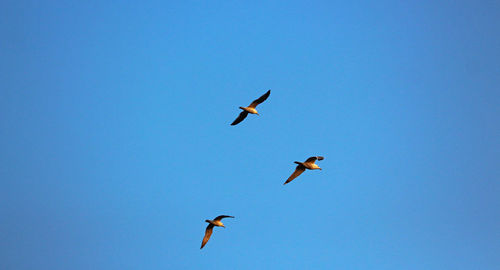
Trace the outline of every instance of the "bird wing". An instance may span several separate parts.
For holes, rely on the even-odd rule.
[[[214,224],[213,226],[213,224],[209,224],[206,228],[205,234],[203,239],[202,242],[200,249],[202,249],[208,241],[210,238],[213,231]]]
[[[315,157],[310,157],[304,162],[307,163],[313,163],[317,160],[322,160],[325,158],[321,156],[313,156]]]
[[[230,124],[232,125],[236,125],[242,121],[247,117],[248,113],[249,112],[243,111],[239,114],[239,116]]]
[[[222,215],[218,216],[213,220],[219,220],[219,221],[224,218],[234,218],[234,216]]]
[[[286,181],[284,184],[284,185],[288,183],[293,180],[305,171],[305,167],[302,165],[298,165],[295,170],[292,174]]]
[[[260,97],[252,102],[248,107],[250,107],[254,108],[258,105],[263,102],[269,97],[271,90],[268,90],[265,94]]]

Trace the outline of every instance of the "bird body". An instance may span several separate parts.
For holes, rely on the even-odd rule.
[[[251,114],[255,114],[259,115],[259,114],[255,108],[261,103],[263,102],[269,97],[271,90],[268,90],[265,94],[260,97],[252,102],[249,106],[245,107],[239,107],[242,111],[239,115],[231,124],[232,125],[236,125],[245,119],[249,113]]]
[[[215,226],[221,227],[225,227],[223,223],[219,220],[205,220],[205,222],[209,223]]]
[[[295,161],[294,163],[298,164],[295,170],[292,174],[286,181],[284,185],[288,183],[293,180],[301,174],[307,169],[311,170],[315,170],[317,169],[321,170],[321,168],[316,164],[315,163],[316,160],[322,160],[325,158],[321,156],[315,156],[308,158],[305,162],[301,162]]]
[[[241,109],[247,112],[252,114],[256,114],[259,115],[256,109],[251,107],[238,107]]]
[[[301,162],[295,161],[294,163],[298,164],[305,167],[306,169],[313,170],[318,169],[322,170],[321,169],[317,164],[308,162]]]

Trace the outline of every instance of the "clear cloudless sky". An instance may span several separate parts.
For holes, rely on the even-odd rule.
[[[126,1],[5,1],[0,6],[0,270],[46,269],[376,269],[385,270],[500,269],[500,1]],[[293,163],[314,155],[323,155],[322,171],[308,171],[289,184],[282,184],[295,168]],[[240,110],[269,89],[273,90],[267,101],[258,107],[261,116],[251,115],[238,126],[229,126]],[[206,225],[204,221],[222,214],[233,215],[237,218],[224,220],[227,228],[216,228],[205,249],[199,249]]]

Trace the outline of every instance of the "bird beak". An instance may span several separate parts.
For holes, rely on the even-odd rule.
[[[261,116],[259,115],[261,114],[257,113],[258,116]]]
[[[222,227],[226,228],[223,224]]]
[[[321,170],[322,170],[322,168],[318,168]]]

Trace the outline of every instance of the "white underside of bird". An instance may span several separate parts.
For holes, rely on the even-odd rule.
[[[256,109],[251,107],[238,107],[241,109],[247,112],[253,114],[257,114],[258,116],[258,113]]]

